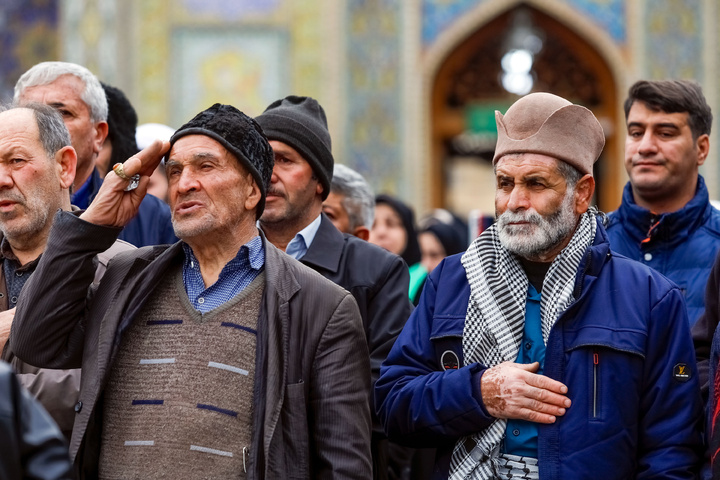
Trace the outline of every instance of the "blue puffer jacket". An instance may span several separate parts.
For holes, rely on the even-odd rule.
[[[545,361],[545,375],[567,384],[572,405],[553,425],[539,425],[539,455],[540,479],[627,478],[687,479],[695,477],[702,453],[702,404],[697,380],[695,358],[681,291],[656,272],[610,251],[606,231],[598,224],[596,238],[579,267],[575,291],[576,300],[560,317],[549,335]],[[456,440],[487,427],[493,419],[484,408],[479,385],[485,367],[479,364],[463,365],[462,337],[470,290],[459,254],[443,261],[428,278],[422,297],[383,365],[375,390],[379,416],[390,438],[410,446],[438,448],[434,478],[447,478],[450,458]],[[459,359],[459,368],[453,368],[454,355]],[[690,374],[684,378],[679,370]]]
[[[622,203],[619,209],[609,215],[610,221],[607,231],[609,236],[612,250],[654,268],[677,284],[684,293],[691,327],[695,323],[704,310],[705,287],[714,259],[720,248],[720,211],[710,206],[708,192],[703,178],[699,175],[697,190],[693,199],[677,212],[655,215],[648,210],[637,205],[634,200],[630,183],[625,186]],[[650,241],[642,243],[649,236]],[[656,222],[657,226],[651,229]]]

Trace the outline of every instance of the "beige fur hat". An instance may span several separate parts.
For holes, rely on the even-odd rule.
[[[504,155],[516,153],[534,153],[546,155],[568,163],[584,174],[592,174],[593,165],[604,148],[605,138],[602,127],[591,111],[584,107],[572,103],[558,96],[547,93],[532,93],[521,98],[510,107],[504,116],[499,111],[495,112],[498,135],[497,145],[493,159],[493,165]]]

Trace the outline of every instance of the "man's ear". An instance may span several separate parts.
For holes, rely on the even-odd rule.
[[[370,235],[370,231],[367,227],[363,226],[357,226],[352,233],[355,236],[363,240],[368,241]]]
[[[55,157],[56,166],[59,174],[60,181],[62,188],[70,188],[74,181],[76,173],[77,158],[76,152],[72,146],[66,146],[56,152]]]
[[[696,140],[696,144],[698,159],[698,166],[703,165],[707,157],[709,150],[710,143],[709,141],[709,137],[706,133],[702,135]]]
[[[102,148],[109,131],[108,122],[102,121],[95,124],[94,130],[93,147],[94,154],[98,154]]]
[[[259,187],[254,179],[251,174],[248,173],[248,177],[246,183],[246,198],[244,206],[247,211],[253,211],[258,205],[260,201],[261,197],[261,192]]]
[[[587,211],[591,203],[595,188],[595,182],[593,176],[589,174],[585,174],[577,183],[575,189],[575,213],[579,215]]]

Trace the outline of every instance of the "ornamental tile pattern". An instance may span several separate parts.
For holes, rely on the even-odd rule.
[[[344,163],[360,172],[375,189],[377,193],[401,194],[403,157],[402,146],[402,88],[400,84],[401,72],[401,33],[402,24],[400,0],[347,0],[347,56],[348,62],[347,85],[347,119],[346,144],[342,158]]]
[[[650,78],[656,79],[671,78],[688,78],[702,81],[703,77],[702,53],[703,47],[703,18],[702,3],[698,0],[646,0],[645,10],[646,50],[645,54],[646,64],[646,75]]]
[[[422,25],[422,34],[423,44],[427,46],[433,43],[444,30],[452,26],[457,19],[482,3],[489,3],[489,0],[423,0],[422,5],[423,18]],[[626,40],[626,9],[624,0],[563,0],[554,3],[565,4],[575,9],[590,19],[610,35],[613,40],[623,44]]]
[[[15,83],[21,74],[38,62],[58,59],[59,52],[57,39],[59,23],[59,0],[2,0],[0,4],[0,102],[7,102],[11,100]]]

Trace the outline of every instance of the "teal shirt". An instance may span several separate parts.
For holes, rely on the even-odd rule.
[[[415,305],[417,305],[419,299],[418,297],[421,292],[421,287],[423,286],[428,273],[426,269],[419,262],[409,267],[410,278],[409,289],[409,300]]]
[[[543,373],[546,347],[542,338],[541,321],[541,296],[531,284],[529,284],[526,305],[525,325],[522,341],[516,361],[517,363],[528,364],[538,361],[540,365],[539,375]],[[503,450],[507,454],[537,458],[538,454],[538,423],[522,420],[508,420]]]

